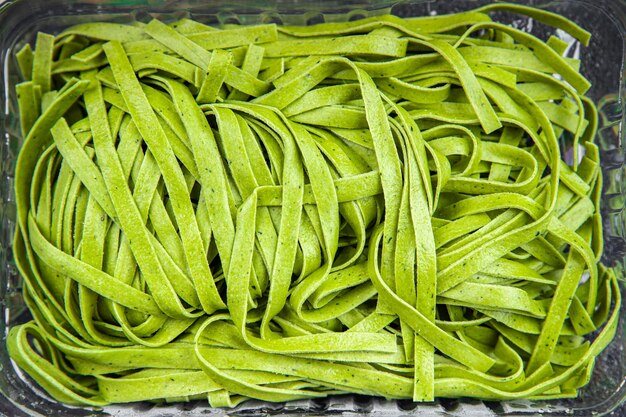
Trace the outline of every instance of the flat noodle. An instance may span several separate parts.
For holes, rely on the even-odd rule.
[[[584,94],[590,83],[578,72],[579,62],[561,57],[566,45],[554,37],[546,44],[528,33],[491,21],[488,11],[521,13],[565,31],[586,45],[589,33],[558,15],[517,5],[497,4],[454,15],[402,19],[392,16],[303,27],[262,26],[213,28],[185,19],[170,25],[154,20],[146,25],[91,23],[71,27],[56,37],[39,33],[34,51],[27,45],[16,55],[24,81],[16,87],[24,140],[15,175],[18,224],[14,245],[15,260],[24,279],[24,297],[34,320],[11,328],[6,342],[12,359],[54,398],[68,404],[99,406],[119,402],[206,399],[215,407],[232,407],[246,400],[285,401],[349,393],[431,402],[436,397],[473,397],[493,400],[522,398],[545,399],[569,397],[588,382],[595,358],[615,335],[621,300],[615,272],[599,263],[603,240],[599,206],[602,186],[598,147],[594,143],[598,111]],[[574,155],[569,166],[563,153]]]

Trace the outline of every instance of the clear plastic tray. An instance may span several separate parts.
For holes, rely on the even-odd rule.
[[[353,20],[368,16],[390,12],[402,17],[463,11],[490,2],[466,0],[424,0],[393,2],[387,0],[309,1],[291,0],[237,1],[201,0],[176,1],[168,0],[34,0],[0,0],[0,339],[0,416],[53,416],[216,416],[236,415],[257,416],[273,415],[286,416],[360,415],[381,416],[409,415],[442,416],[518,416],[525,415],[576,416],[605,415],[619,407],[626,398],[626,337],[623,320],[612,343],[598,358],[592,380],[580,393],[579,398],[570,400],[489,402],[466,399],[444,399],[424,404],[358,396],[333,397],[322,400],[274,404],[250,401],[232,410],[211,409],[206,401],[158,405],[147,403],[108,406],[103,409],[71,407],[53,401],[12,363],[6,351],[5,339],[10,327],[27,320],[29,316],[21,295],[21,281],[12,257],[12,242],[15,226],[13,173],[22,138],[19,131],[17,104],[14,87],[19,81],[14,54],[25,42],[33,42],[38,31],[56,33],[66,26],[87,21],[102,20],[124,22],[135,20],[146,21],[153,15],[167,20],[189,17],[207,23],[238,23],[245,24],[268,23],[310,24],[325,21]],[[598,137],[604,174],[604,196],[602,202],[605,237],[604,263],[615,267],[622,283],[626,277],[626,174],[623,124],[624,116],[623,101],[626,97],[624,78],[626,19],[626,2],[622,0],[526,0],[519,3],[542,7],[560,13],[582,25],[593,34],[590,47],[581,49],[582,72],[593,83],[589,95],[599,105],[602,116]],[[533,20],[502,14],[500,20],[539,35],[547,29]],[[569,41],[564,32],[556,34]]]

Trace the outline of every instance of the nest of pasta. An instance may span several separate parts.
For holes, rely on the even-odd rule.
[[[210,27],[187,18],[167,25],[156,19],[146,24],[88,23],[74,26],[55,36],[39,33],[34,52],[28,45],[16,55],[25,80],[17,89],[24,140],[15,175],[18,226],[13,253],[24,280],[24,296],[34,320],[12,328],[7,341],[11,357],[55,399],[70,404],[99,405],[120,401],[208,399],[212,406],[233,406],[248,398],[279,401],[352,393],[420,401],[463,396],[491,399],[570,397],[589,380],[595,359],[615,334],[620,301],[614,273],[602,265],[601,172],[598,148],[593,142],[598,118],[593,102],[583,95],[590,84],[579,72],[579,60],[563,57],[568,45],[555,36],[546,41],[491,20],[490,10],[518,12],[563,30],[586,45],[590,34],[561,16],[525,7],[499,4],[460,14],[402,19],[390,15],[303,27],[267,25]]]

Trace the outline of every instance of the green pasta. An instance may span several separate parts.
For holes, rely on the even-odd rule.
[[[96,407],[119,402],[207,399],[212,407],[232,407],[250,398],[278,402],[348,393],[427,402],[439,397],[471,397],[494,400],[571,398],[589,381],[596,356],[610,343],[616,331],[621,301],[615,273],[602,264],[601,163],[594,140],[597,118],[594,103],[583,95],[591,85],[579,72],[580,61],[563,56],[566,45],[554,36],[545,42],[523,31],[492,21],[490,11],[519,13],[565,31],[586,46],[590,34],[562,16],[522,6],[499,3],[464,13],[402,19],[391,15],[302,27],[273,25],[211,27],[185,18],[169,24],[154,20],[147,24],[87,23],[68,28],[56,36],[39,33],[34,49],[27,45],[15,55],[25,81],[16,87],[24,141],[14,173],[18,223],[13,247],[32,321],[11,328],[6,344],[13,360],[58,402]]]

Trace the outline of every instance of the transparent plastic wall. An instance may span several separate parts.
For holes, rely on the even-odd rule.
[[[187,17],[209,24],[230,23],[252,24],[273,22],[305,25],[327,21],[353,20],[378,14],[391,13],[402,17],[439,14],[466,10],[491,2],[464,0],[414,1],[395,3],[387,1],[304,1],[300,0],[226,1],[164,1],[154,0],[134,1],[104,0],[97,1],[16,0],[0,3],[0,253],[0,413],[9,416],[136,416],[234,416],[320,416],[338,414],[345,416],[414,416],[518,416],[522,415],[583,416],[608,414],[626,399],[626,335],[621,322],[614,342],[598,357],[591,383],[580,392],[580,398],[554,401],[525,401],[491,402],[463,399],[444,399],[425,404],[359,396],[332,397],[321,400],[275,404],[249,401],[232,410],[210,408],[206,401],[172,404],[144,403],[108,406],[100,410],[66,406],[51,399],[12,363],[6,351],[5,339],[10,327],[30,319],[21,295],[21,281],[12,257],[12,242],[15,226],[13,175],[18,152],[22,142],[14,87],[20,80],[14,53],[27,42],[33,42],[38,31],[57,33],[69,25],[91,21],[147,21],[153,16],[167,21]],[[582,59],[582,73],[593,83],[589,95],[599,106],[601,117],[597,141],[600,147],[604,182],[602,206],[605,242],[604,263],[617,269],[624,292],[626,249],[626,174],[623,126],[625,93],[623,84],[625,51],[626,3],[622,0],[592,0],[538,1],[528,0],[517,3],[541,7],[557,12],[577,22],[593,34],[589,48],[570,47],[570,53]],[[502,14],[497,19],[540,36],[548,29],[531,19]],[[557,35],[570,42],[566,34],[557,31]]]

